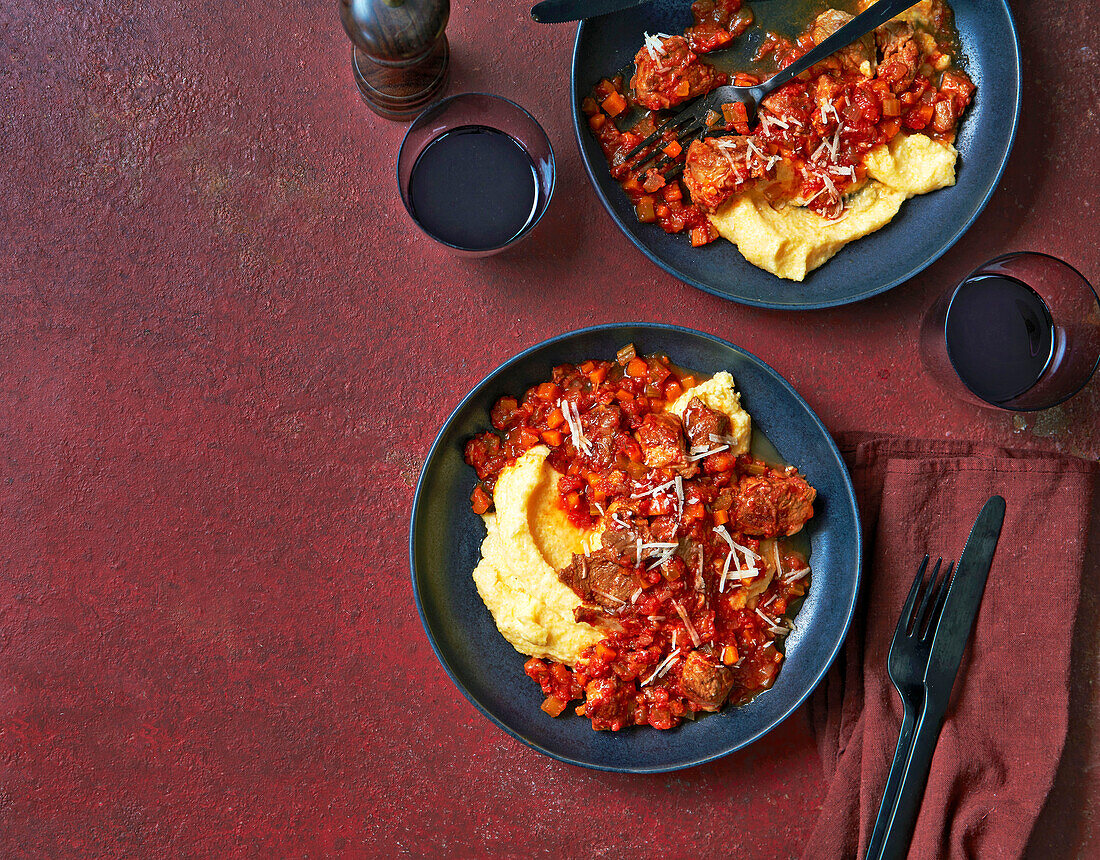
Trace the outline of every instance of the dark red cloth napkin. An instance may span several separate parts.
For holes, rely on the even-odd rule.
[[[863,519],[866,556],[860,602],[844,652],[811,700],[810,712],[830,786],[805,860],[863,857],[878,809],[901,722],[901,704],[886,671],[888,647],[908,590],[923,554],[957,560],[976,516],[989,495],[1001,494],[1007,502],[1006,519],[972,639],[962,662],[914,834],[909,858],[1013,858],[1021,856],[1053,781],[1067,732],[1070,653],[1097,464],[1069,457],[962,442],[851,435],[838,440],[851,471]]]

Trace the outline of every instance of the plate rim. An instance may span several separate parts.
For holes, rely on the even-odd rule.
[[[864,561],[863,531],[859,507],[850,473],[834,439],[810,405],[778,371],[751,352],[713,334],[679,325],[645,322],[603,323],[571,330],[544,340],[524,349],[487,373],[461,399],[441,426],[426,455],[415,488],[409,523],[409,563],[414,599],[420,621],[433,652],[449,678],[470,704],[494,724],[525,745],[561,762],[599,771],[625,773],[666,773],[693,767],[723,758],[753,743],[788,719],[818,687],[836,660],[848,637],[861,591]],[[429,469],[460,414],[475,396],[494,378],[513,367],[537,350],[574,337],[625,328],[645,329],[701,337],[740,354],[750,361],[758,364],[787,390],[805,410],[827,443],[830,454],[839,468],[846,494],[845,507],[850,510],[854,524],[855,555],[853,588],[840,632],[827,658],[806,688],[795,700],[764,728],[715,753],[672,765],[634,766],[600,764],[560,754],[521,734],[498,718],[479,702],[460,680],[437,643],[426,617],[418,580],[416,562],[416,528]]]
[[[1007,0],[994,0],[1006,16],[1009,26],[1015,84],[1015,96],[1008,142],[991,183],[964,223],[927,259],[891,281],[850,297],[822,301],[785,303],[734,296],[677,270],[654,253],[636,237],[615,211],[596,176],[594,168],[585,152],[584,137],[588,130],[581,120],[580,100],[578,95],[577,68],[581,42],[587,22],[583,19],[578,23],[570,63],[570,98],[575,142],[591,186],[618,229],[639,250],[656,265],[683,283],[729,301],[749,306],[777,310],[817,310],[857,303],[889,291],[915,277],[938,260],[951,249],[980,216],[999,185],[1015,144],[1022,104],[1022,65],[1018,29]]]

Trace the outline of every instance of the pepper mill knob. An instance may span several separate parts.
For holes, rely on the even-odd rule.
[[[445,84],[449,65],[449,51],[445,30],[449,15],[449,0],[339,0],[342,24],[353,43],[352,58],[353,76],[364,102],[376,113],[385,118],[397,120],[410,119],[434,100]]]

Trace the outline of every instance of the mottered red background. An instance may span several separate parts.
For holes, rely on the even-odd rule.
[[[1010,249],[1039,249],[1063,257],[1100,283],[1097,200],[1100,12],[1092,5],[1015,0],[1027,78],[1021,131],[1005,177],[986,211],[950,254],[908,284],[857,306],[804,314],[745,309],[689,288],[652,266],[616,229],[584,178],[569,122],[568,71],[574,28],[533,25],[524,3],[452,4],[450,91],[495,91],[526,105],[546,127],[558,154],[559,184],[547,218],[519,252],[481,261],[458,261],[417,233],[398,201],[393,164],[404,127],[369,114],[351,83],[348,46],[333,0],[257,3],[12,0],[0,10],[0,856],[607,856],[733,852],[744,858],[801,856],[825,788],[805,713],[796,713],[764,741],[714,764],[665,776],[630,776],[590,772],[545,758],[496,729],[456,692],[432,654],[413,605],[405,546],[414,481],[436,429],[472,384],[514,352],[567,329],[600,322],[663,321],[712,331],[753,351],[786,375],[833,431],[857,429],[980,439],[1096,457],[1100,452],[1100,379],[1064,407],[1017,417],[947,400],[916,361],[917,321],[934,298],[982,260]],[[1100,569],[1090,560],[1075,641],[1070,738],[1054,790],[1032,841],[1037,859],[1100,853],[1097,667]]]

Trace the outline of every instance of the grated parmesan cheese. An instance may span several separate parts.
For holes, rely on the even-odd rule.
[[[626,605],[626,601],[611,594],[606,592],[595,589],[592,589],[593,593],[605,597],[618,603],[625,606]]]
[[[691,622],[686,612],[681,605],[677,601],[673,601],[672,605],[676,610],[683,622],[688,633],[692,640],[694,646],[697,647],[701,644],[701,640],[697,632]]]
[[[671,37],[667,34],[663,33],[649,34],[647,31],[644,35],[644,45],[651,57],[655,62],[666,53],[662,40]]]
[[[638,499],[657,494],[666,490],[675,485],[675,478],[651,489],[640,493],[631,495],[631,499]]]
[[[652,682],[664,670],[668,668],[671,664],[679,655],[679,651],[675,650],[659,664],[652,674],[643,681],[640,686],[645,686]]]
[[[689,462],[692,462],[703,459],[713,454],[719,453],[730,448],[729,444],[725,444],[718,447],[695,452],[695,448],[692,449],[693,453],[688,458]]]

